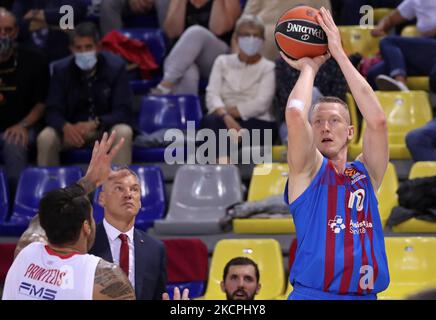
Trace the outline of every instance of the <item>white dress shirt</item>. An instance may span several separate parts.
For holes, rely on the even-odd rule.
[[[113,264],[114,263],[119,266],[120,264],[120,256],[121,240],[118,236],[123,232],[121,232],[113,226],[105,219],[103,219],[103,225],[105,229],[108,239],[110,247],[113,260]],[[134,244],[134,238],[133,240],[134,232],[134,226],[129,231],[125,233],[128,237],[129,255],[129,273],[128,278],[134,289],[135,287],[135,275]]]

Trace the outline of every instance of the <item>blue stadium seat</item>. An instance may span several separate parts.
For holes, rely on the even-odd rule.
[[[164,34],[161,29],[143,28],[135,28],[131,29],[122,29],[121,33],[128,37],[140,40],[144,42],[148,47],[159,65],[162,65],[166,52],[166,43]],[[131,85],[132,89],[135,94],[144,94],[148,93],[149,89],[157,85],[161,81],[161,76],[157,74],[152,79],[148,80],[132,80]]]
[[[166,208],[165,186],[162,172],[160,168],[156,166],[145,166],[133,165],[128,168],[133,170],[138,176],[140,180],[141,190],[141,208],[136,218],[135,227],[144,231],[153,226],[154,220],[163,218],[165,214]],[[95,193],[93,202],[94,214],[94,218],[97,224],[103,220],[104,212],[102,207],[98,203],[98,199],[101,189],[98,189]]]
[[[202,116],[201,104],[198,97],[194,95],[161,95],[157,96],[145,96],[142,101],[139,119],[139,126],[140,131],[146,134],[150,134],[159,130],[166,129],[175,129],[186,130],[188,121],[195,121],[195,128],[198,130]],[[160,162],[164,161],[165,148],[148,148],[135,146],[133,149],[133,162]]]
[[[24,170],[20,177],[16,193],[13,211],[10,220],[5,223],[3,227],[16,235],[21,234],[27,227],[31,219],[37,212],[40,200],[46,192],[58,188],[63,188],[79,180],[83,175],[82,171],[80,167],[29,167]]]

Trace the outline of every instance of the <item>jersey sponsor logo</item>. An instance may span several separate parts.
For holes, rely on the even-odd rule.
[[[336,234],[338,234],[346,227],[344,223],[343,224],[343,219],[341,216],[337,215],[334,219],[328,221],[328,224],[332,231]]]
[[[21,282],[19,288],[19,293],[25,295],[35,298],[43,300],[55,300],[57,292],[57,291],[45,288],[46,287],[41,286],[37,286],[29,283],[23,282]]]
[[[367,229],[373,227],[372,223],[365,220],[359,222],[355,222],[352,220],[350,220],[349,231],[353,234],[362,234],[366,233]]]
[[[352,185],[356,183],[362,179],[366,178],[366,175],[361,173],[362,172],[357,171],[357,169],[353,167],[348,167],[350,168],[346,168],[343,174],[353,180],[351,182]]]

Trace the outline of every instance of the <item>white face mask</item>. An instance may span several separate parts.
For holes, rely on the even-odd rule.
[[[80,53],[75,53],[75,62],[76,64],[81,70],[86,71],[90,70],[96,65],[97,61],[97,56],[96,51],[90,51],[86,52]]]
[[[248,36],[244,37],[239,37],[238,39],[238,43],[239,47],[245,54],[249,56],[253,56],[257,54],[259,52],[263,45],[264,40],[262,38],[251,36]]]

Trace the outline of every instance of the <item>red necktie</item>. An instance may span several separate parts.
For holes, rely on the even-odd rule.
[[[125,234],[120,234],[119,237],[121,241],[120,253],[119,260],[120,268],[124,271],[128,278],[129,274],[129,255],[128,236]]]

